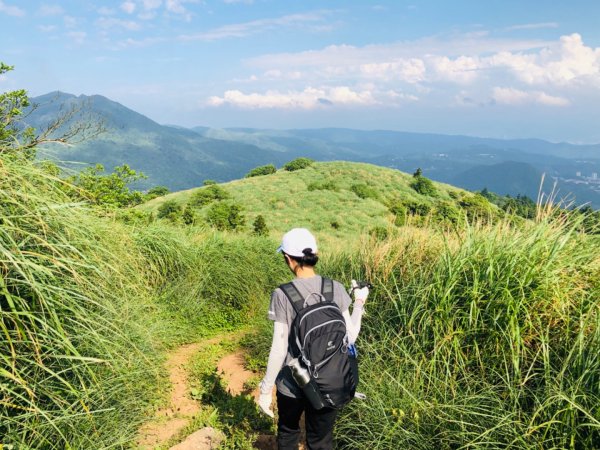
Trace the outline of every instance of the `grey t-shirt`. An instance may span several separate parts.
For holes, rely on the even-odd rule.
[[[268,315],[268,319],[286,324],[291,331],[291,326],[296,314],[294,309],[291,303],[280,288],[272,292]],[[317,303],[321,299],[320,295],[322,280],[322,276],[316,275],[314,277],[306,278],[297,278],[292,281],[301,294],[305,298],[307,306]],[[278,375],[276,381],[277,390],[285,396],[297,398],[302,396],[302,392],[291,376],[288,370],[281,370]],[[342,313],[348,309],[351,303],[351,299],[342,284],[334,280],[333,283],[333,300],[339,307]],[[288,347],[288,352],[285,361],[285,366],[293,358]]]

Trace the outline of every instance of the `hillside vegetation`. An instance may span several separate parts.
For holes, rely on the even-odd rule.
[[[79,449],[134,448],[137,429],[163,401],[168,385],[160,366],[169,350],[181,343],[200,341],[220,330],[254,329],[244,342],[250,368],[264,369],[272,328],[266,317],[269,291],[292,276],[275,251],[282,231],[301,224],[311,227],[324,244],[317,270],[348,285],[351,279],[368,279],[373,285],[358,343],[361,375],[359,390],[367,394],[366,402],[354,401],[341,414],[335,433],[340,449],[509,449],[600,449],[600,239],[581,230],[586,216],[541,205],[532,220],[518,220],[488,203],[484,197],[430,182],[421,174],[410,175],[360,164],[324,163],[175,194],[134,209],[88,203],[51,165],[34,162],[36,138],[11,125],[24,103],[24,92],[0,95],[0,125],[0,169],[0,445],[10,449]],[[201,410],[193,425],[222,427],[226,438],[221,448],[248,449],[269,424],[255,419],[257,411],[250,398],[228,398],[214,367],[202,364],[195,385],[210,383],[211,390],[195,392],[203,401],[212,395],[212,406]],[[261,213],[273,236],[257,236],[248,224]],[[226,397],[232,414],[219,414],[218,402]],[[237,224],[232,231],[215,231],[208,225]],[[240,203],[247,218],[230,206]],[[244,404],[244,415],[232,406]],[[196,206],[183,209],[194,198]]]
[[[460,200],[474,198],[474,194],[440,183],[434,183],[435,195],[421,195],[410,185],[415,181],[413,176],[399,171],[363,163],[341,162],[318,162],[304,169],[293,171],[280,170],[272,174],[241,179],[220,185],[229,195],[231,199],[242,206],[249,225],[259,215],[263,216],[272,235],[278,237],[292,226],[305,226],[317,232],[324,232],[324,237],[345,238],[351,236],[358,238],[361,234],[379,227],[386,230],[394,226],[395,216],[392,209],[399,204],[420,206],[426,216],[441,206],[455,208],[457,217],[464,211],[459,204]],[[194,198],[198,192],[212,188],[207,186],[174,193],[154,199],[141,206],[142,210],[156,215],[161,205],[168,201],[174,201],[183,208],[188,204],[195,205]],[[194,208],[200,224],[212,203],[208,203]],[[404,216],[411,216],[410,211],[404,211]],[[496,210],[492,205],[487,204],[491,211]],[[418,217],[420,209],[413,212]]]

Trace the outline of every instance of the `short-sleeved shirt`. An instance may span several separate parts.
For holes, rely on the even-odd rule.
[[[286,324],[291,331],[291,326],[296,314],[292,304],[280,288],[272,292],[268,315],[268,319]],[[297,278],[292,281],[295,286],[306,301],[307,305],[315,304],[321,300],[321,295],[322,277],[318,275],[308,278]],[[285,396],[297,398],[302,396],[302,392],[293,379],[288,370],[281,370],[278,375],[276,381],[277,390]],[[342,284],[334,280],[333,283],[333,300],[339,307],[342,312],[347,311],[351,303],[350,297]],[[293,357],[289,348],[285,361],[286,366]]]

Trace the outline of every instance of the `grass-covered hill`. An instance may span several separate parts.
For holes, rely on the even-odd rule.
[[[358,236],[377,227],[385,229],[394,225],[398,212],[393,209],[399,205],[404,205],[407,209],[403,214],[410,217],[412,207],[414,215],[428,216],[437,212],[458,216],[465,213],[464,200],[475,198],[473,194],[449,185],[433,182],[434,193],[420,194],[411,185],[416,181],[414,176],[395,170],[364,163],[342,162],[317,162],[304,169],[292,171],[281,169],[272,174],[246,178],[219,185],[233,201],[242,206],[248,227],[259,214],[264,217],[268,228],[276,237],[292,226],[305,226],[329,237],[339,237]],[[173,193],[154,199],[139,207],[144,210],[158,214],[160,206],[172,200],[182,207],[192,204],[200,222],[214,202],[199,204],[195,199],[203,191],[211,190],[211,185]],[[488,204],[491,212],[495,208]]]

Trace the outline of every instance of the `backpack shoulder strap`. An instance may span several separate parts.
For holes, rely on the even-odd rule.
[[[321,292],[326,301],[331,302],[333,302],[333,282],[332,280],[328,278],[322,277],[322,281]]]
[[[291,281],[290,283],[282,284],[280,287],[292,305],[294,309],[297,314],[303,309],[304,303],[304,299],[295,285]]]

